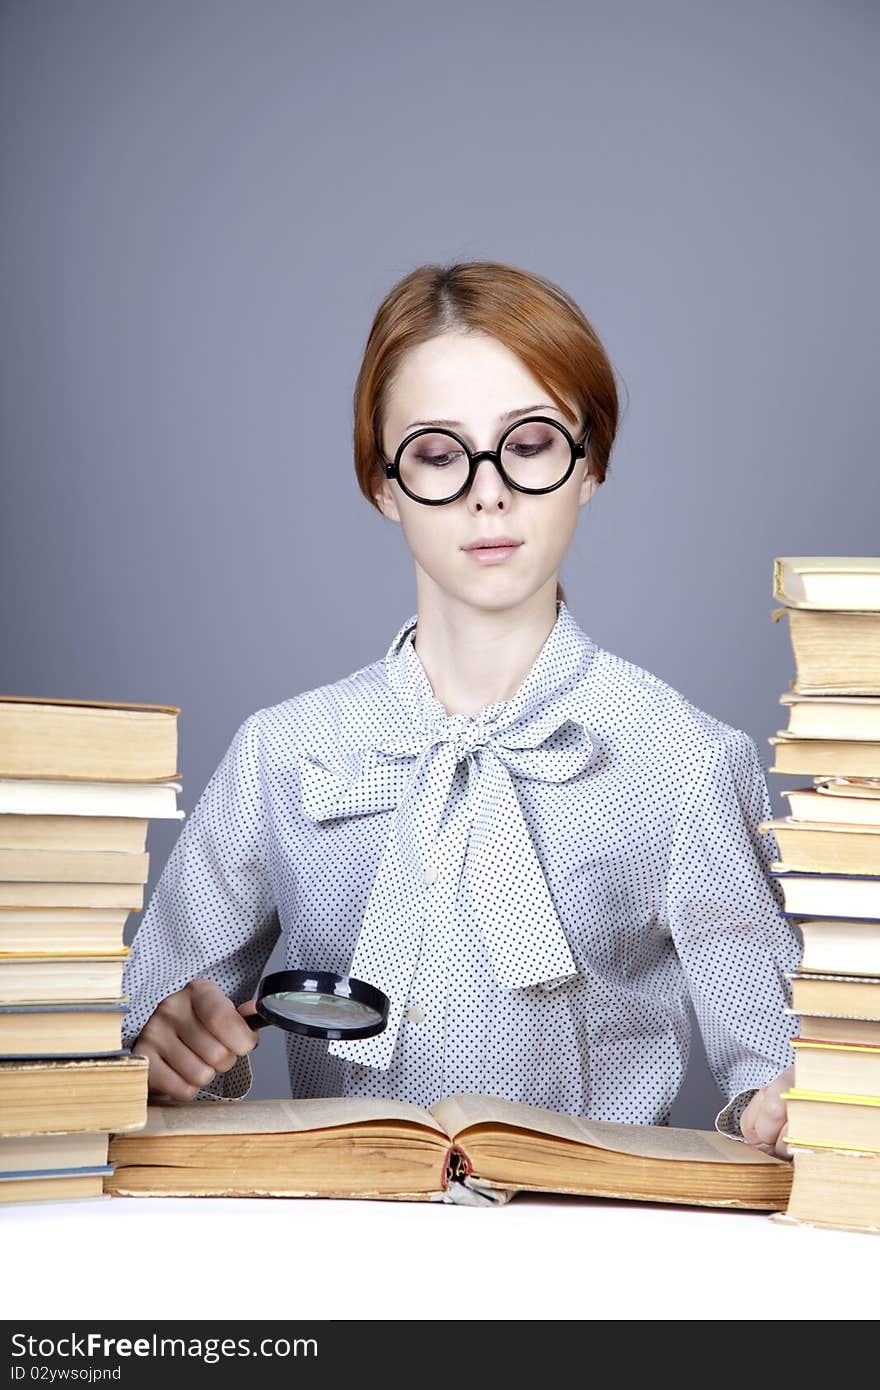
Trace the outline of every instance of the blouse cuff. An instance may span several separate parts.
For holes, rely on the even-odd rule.
[[[748,1142],[740,1130],[740,1120],[743,1113],[752,1098],[760,1088],[757,1087],[737,1093],[718,1113],[715,1119],[715,1129],[730,1138],[744,1142]]]
[[[219,1074],[207,1085],[199,1089],[193,1100],[200,1101],[206,1100],[219,1101],[242,1099],[247,1095],[253,1085],[253,1075],[248,1053],[239,1058],[227,1072]]]

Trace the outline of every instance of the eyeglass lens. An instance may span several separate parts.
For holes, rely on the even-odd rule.
[[[527,488],[541,489],[551,487],[563,478],[571,464],[571,447],[565,433],[549,422],[525,421],[508,434],[504,442],[501,459],[505,471],[514,483]],[[420,435],[407,445],[399,461],[400,476],[407,489],[418,497],[434,501],[452,497],[462,488],[468,478],[469,462],[466,452],[454,437],[439,431]]]

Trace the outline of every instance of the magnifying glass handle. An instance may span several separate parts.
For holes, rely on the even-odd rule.
[[[252,1014],[244,1016],[247,1024],[253,1031],[267,1025],[271,1021],[263,1017],[259,1013],[255,1012]]]

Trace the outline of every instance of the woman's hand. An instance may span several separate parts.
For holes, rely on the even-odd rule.
[[[149,1060],[148,1092],[155,1097],[163,1095],[173,1100],[192,1100],[200,1088],[232,1068],[239,1057],[252,1051],[258,1045],[258,1033],[250,1029],[243,1017],[256,1011],[255,1001],[250,1000],[237,1007],[214,982],[200,977],[166,997],[153,1012],[131,1049],[133,1054],[145,1057]]]
[[[757,1091],[743,1112],[740,1121],[740,1130],[747,1142],[772,1155],[783,1158],[791,1158],[790,1148],[779,1138],[787,1123],[787,1110],[785,1102],[781,1098],[782,1093],[793,1085],[794,1077],[793,1064],[764,1087]]]

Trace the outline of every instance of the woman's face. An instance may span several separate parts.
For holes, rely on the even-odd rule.
[[[442,506],[426,506],[405,495],[396,479],[384,479],[377,497],[384,515],[400,523],[421,578],[445,593],[478,607],[503,608],[523,602],[549,583],[554,589],[559,569],[575,530],[580,507],[589,501],[598,484],[588,474],[587,459],[578,459],[566,483],[544,495],[530,495],[508,486],[490,459],[480,462],[468,493]],[[498,340],[484,333],[450,330],[409,350],[387,395],[382,440],[387,459],[391,460],[403,439],[423,422],[456,421],[450,427],[475,451],[496,448],[511,411],[519,415],[544,414],[563,423],[576,441],[582,437],[581,420],[558,409],[519,358]],[[464,548],[477,540],[502,535],[519,542],[500,562],[482,563]]]

